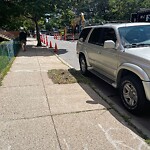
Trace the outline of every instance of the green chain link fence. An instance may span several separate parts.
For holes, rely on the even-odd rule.
[[[18,38],[16,39],[5,42],[0,43],[0,75],[1,73],[13,59],[18,53],[20,48],[20,44]]]

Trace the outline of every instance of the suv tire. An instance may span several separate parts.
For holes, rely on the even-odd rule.
[[[131,75],[133,76],[127,76],[122,79],[120,85],[120,93],[123,104],[127,110],[134,114],[139,114],[143,112],[143,110],[145,110],[146,103],[146,99],[143,87],[141,80],[136,77],[137,76]]]
[[[87,63],[84,55],[80,55],[79,59],[80,69],[82,75],[87,76],[88,74]]]

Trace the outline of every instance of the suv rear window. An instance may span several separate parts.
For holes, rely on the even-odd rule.
[[[79,39],[83,38],[83,43],[85,41],[91,29],[92,28],[86,28],[84,29],[83,29],[79,37]]]

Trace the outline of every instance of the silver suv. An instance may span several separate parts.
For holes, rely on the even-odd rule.
[[[79,59],[81,73],[84,75],[87,75],[89,71],[93,73],[104,80],[110,84],[114,87],[119,89],[122,101],[126,109],[135,114],[140,113],[144,111],[147,105],[150,100],[150,23],[124,23],[122,24],[108,24],[104,25],[94,26],[85,27],[82,31],[79,37],[77,44],[77,52]]]

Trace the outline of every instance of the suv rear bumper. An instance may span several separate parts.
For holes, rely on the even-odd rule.
[[[147,100],[149,100],[150,102],[150,82],[146,82],[144,81],[142,82],[144,87],[145,93]]]

